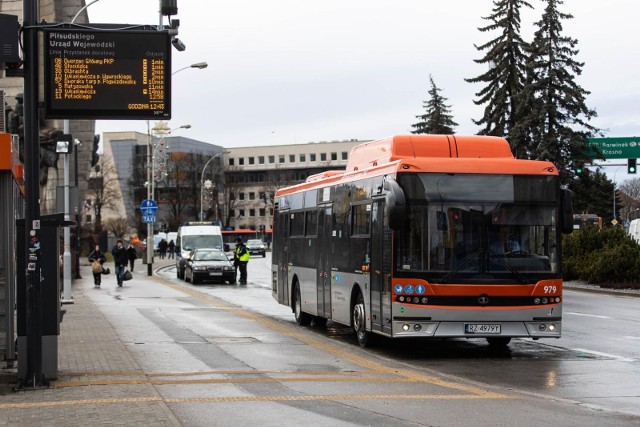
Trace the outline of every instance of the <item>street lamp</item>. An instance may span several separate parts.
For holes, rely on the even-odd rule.
[[[154,172],[154,161],[153,156],[154,152],[153,148],[151,130],[149,121],[147,121],[148,131],[147,162],[147,199],[154,200],[155,181]],[[148,276],[152,276],[153,252],[153,232],[154,224],[148,221],[147,226],[146,251],[147,249],[147,272]],[[170,134],[173,131],[179,129],[187,129],[191,128],[191,125],[183,125],[173,129],[170,129],[165,122],[160,122],[152,129],[157,133],[161,134],[163,139],[166,134]]]
[[[171,73],[173,74],[170,75],[174,75],[179,72],[186,69],[190,68],[194,68],[203,69],[208,67],[208,63],[206,62],[198,62],[200,63],[195,63],[185,67],[179,69]]]
[[[211,157],[205,164],[202,170],[201,177],[201,184],[200,191],[201,189],[200,206],[200,212],[199,219],[203,221],[203,205],[204,183],[204,175],[206,168],[209,164],[212,161],[216,158],[219,157],[225,153],[221,152]]]

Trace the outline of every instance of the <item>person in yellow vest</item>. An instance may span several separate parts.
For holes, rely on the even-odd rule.
[[[250,258],[250,254],[239,236],[236,240],[236,246],[234,252],[234,265],[236,265],[240,271],[240,284],[247,284],[247,264]]]

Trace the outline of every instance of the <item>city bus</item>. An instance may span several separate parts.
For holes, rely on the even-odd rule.
[[[496,137],[444,135],[408,135],[391,137],[362,144],[352,148],[345,171],[330,171],[308,177],[304,183],[281,189],[276,193],[272,253],[272,295],[281,304],[291,307],[298,325],[323,324],[329,320],[352,327],[360,345],[364,347],[380,336],[391,338],[484,338],[493,346],[506,346],[514,337],[560,338],[562,317],[561,234],[573,231],[570,191],[561,188],[557,167],[551,162],[514,159],[506,140]]]
[[[596,227],[601,230],[603,226],[603,218],[595,214],[590,214],[585,213],[581,214],[573,214],[573,226],[574,230],[578,230],[588,225]]]
[[[222,233],[225,251],[231,251],[235,249],[236,239],[240,236],[245,244],[250,239],[261,239],[265,243],[271,241],[271,229],[267,229],[263,231],[259,230],[247,229],[236,229],[232,230],[223,230]]]

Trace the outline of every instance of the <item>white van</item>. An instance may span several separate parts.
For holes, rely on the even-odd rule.
[[[633,220],[632,220],[629,226],[628,232],[631,238],[632,237],[636,242],[640,243],[640,219],[635,219]]]
[[[180,279],[184,279],[184,275],[186,263],[185,257],[188,257],[194,249],[203,248],[214,248],[223,249],[223,240],[220,226],[205,222],[186,222],[178,230],[175,240],[175,252],[177,276]]]

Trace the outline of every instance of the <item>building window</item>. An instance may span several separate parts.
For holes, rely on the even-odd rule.
[[[295,156],[294,154],[290,154],[289,157],[289,162],[291,163],[295,163]]]
[[[253,192],[249,192],[249,200],[255,200],[255,193]]]
[[[249,157],[248,160],[249,165],[254,165],[255,163],[255,158],[253,157]]]
[[[337,159],[337,154],[336,152],[332,152],[331,155],[331,159],[332,161],[336,161]]]
[[[244,165],[244,158],[239,158],[238,161],[238,165],[240,166]]]
[[[327,160],[327,156],[326,153],[321,153],[320,156],[320,161],[324,161],[323,162]]]
[[[299,161],[302,162],[306,162],[306,158],[305,154],[300,154],[299,157]]]
[[[239,200],[245,200],[245,193],[243,192],[239,192],[238,195]]]
[[[255,209],[250,209],[249,212],[249,216],[251,217],[255,217]]]
[[[234,158],[230,158],[228,159],[229,165],[230,166],[234,166],[235,164],[235,160]]]
[[[341,153],[341,156],[342,160],[348,160],[348,152],[345,151]]]
[[[285,163],[285,155],[281,154],[279,156],[279,163],[281,164]]]
[[[265,157],[263,156],[259,156],[258,159],[258,163],[262,165],[263,164],[265,164]]]
[[[238,212],[239,212],[238,217],[238,219],[243,219],[245,216],[245,210],[243,209],[239,209]]]
[[[264,208],[260,208],[259,211],[259,216],[261,217],[265,217],[265,214],[266,212]]]
[[[308,156],[310,156],[310,160],[311,162],[315,162],[316,160],[316,154],[314,153],[312,153]]]
[[[275,162],[275,157],[274,155],[270,155],[268,156],[269,162],[269,164],[274,164]]]

